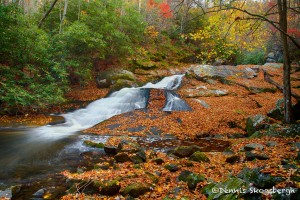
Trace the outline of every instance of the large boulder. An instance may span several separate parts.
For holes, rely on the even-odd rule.
[[[115,71],[109,71],[101,72],[101,73],[97,75],[96,80],[97,86],[100,88],[106,88],[110,87],[114,85],[114,89],[121,89],[122,87],[126,87],[134,85],[136,79],[135,75],[131,72],[126,70],[119,70]]]
[[[189,76],[201,81],[208,79],[219,78],[226,78],[232,76],[234,77],[247,78],[249,79],[257,76],[256,72],[250,68],[241,66],[237,67],[233,66],[222,66],[202,65],[193,65],[188,69],[187,74]]]

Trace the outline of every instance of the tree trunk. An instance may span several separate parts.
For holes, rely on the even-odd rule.
[[[39,29],[40,28],[42,24],[47,17],[50,13],[54,7],[58,0],[54,0],[49,9],[44,15],[42,19],[40,21],[38,25]]]
[[[291,123],[293,118],[292,115],[292,109],[291,94],[290,73],[290,62],[288,44],[288,39],[286,35],[281,32],[281,38],[283,47],[284,59],[283,79],[284,95],[284,119],[285,123]],[[285,32],[287,32],[287,1],[285,0],[277,0],[278,5],[279,17],[279,23],[280,29],[281,29]]]
[[[64,8],[62,16],[61,15],[60,29],[59,33],[61,33],[63,30],[63,23],[64,23],[67,11],[68,4],[68,0],[64,0]]]

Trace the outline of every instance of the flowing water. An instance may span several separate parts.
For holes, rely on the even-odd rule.
[[[99,123],[116,115],[147,107],[150,91],[150,89],[160,89],[165,90],[166,102],[163,111],[186,110],[191,110],[187,103],[179,97],[175,91],[180,85],[184,75],[173,75],[175,76],[166,77],[156,84],[150,83],[138,88],[125,88],[113,93],[108,97],[97,100],[91,103],[85,108],[61,115],[65,119],[65,123],[54,125],[48,125],[36,128],[25,128],[21,129],[13,128],[0,128],[0,191],[11,185],[19,183],[24,184],[42,177],[50,173],[53,173],[68,169],[76,169],[81,162],[84,162],[83,153],[92,152],[100,156],[93,156],[99,158],[104,154],[103,150],[87,147],[83,145],[83,141],[87,139],[103,143],[107,140],[108,136],[96,136],[84,135],[81,131],[91,127]],[[154,147],[159,149],[160,139],[148,142],[150,147],[153,141]],[[161,146],[168,146],[170,139],[166,142],[162,142]],[[146,146],[147,141],[143,142]]]

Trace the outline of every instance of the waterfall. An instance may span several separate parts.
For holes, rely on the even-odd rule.
[[[150,89],[162,89],[168,91],[166,92],[167,102],[164,111],[183,110],[190,110],[190,107],[172,90],[176,90],[180,85],[184,75],[173,75],[162,79],[162,80],[155,84],[149,83],[141,87],[133,88],[124,88],[111,94],[110,96],[95,101],[91,103],[85,108],[61,115],[65,118],[66,122],[62,124],[42,126],[34,130],[34,137],[39,138],[58,139],[82,130],[87,129],[103,121],[117,115],[139,109],[146,108],[149,99]]]

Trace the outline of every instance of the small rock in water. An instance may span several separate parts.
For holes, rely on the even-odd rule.
[[[42,198],[45,193],[45,190],[43,189],[41,189],[37,191],[31,196],[38,198]]]

